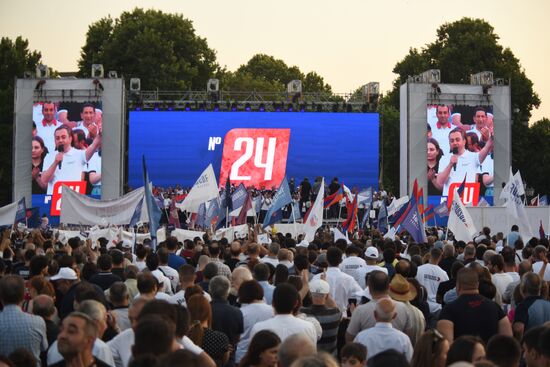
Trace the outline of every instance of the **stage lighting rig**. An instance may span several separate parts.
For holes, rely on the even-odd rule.
[[[108,72],[108,78],[112,79],[116,79],[118,78],[118,74],[117,71],[114,71],[112,70]]]
[[[301,98],[302,92],[302,84],[301,80],[291,80],[287,85],[287,92],[288,94],[291,98],[293,104],[294,104],[298,103],[300,98]]]
[[[39,79],[44,79],[49,78],[50,75],[48,66],[43,64],[38,64],[36,68],[36,78]]]
[[[217,79],[209,79],[207,83],[207,93],[209,97],[212,102],[215,102],[219,100],[219,80]]]
[[[140,91],[141,87],[140,78],[131,78],[129,88],[130,86],[130,92],[134,92],[135,93]]]
[[[102,78],[104,77],[104,68],[102,64],[92,64],[91,69],[91,77],[95,79]]]

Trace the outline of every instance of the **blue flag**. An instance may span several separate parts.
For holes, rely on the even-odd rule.
[[[205,226],[205,227],[209,227],[211,226],[213,221],[218,215],[220,206],[219,207],[218,199],[213,199],[208,202],[209,203],[208,208],[206,211],[204,220]]]
[[[271,213],[269,217],[266,215],[263,226],[264,226],[264,228],[270,225],[281,222],[283,218],[283,212],[281,208],[280,209]]]
[[[138,203],[133,214],[129,224],[130,227],[133,227],[140,221],[142,209],[144,198],[142,198]]]
[[[543,195],[543,196],[539,198],[539,206],[548,206],[548,199],[547,195]]]
[[[218,211],[216,214],[218,217],[216,225],[216,229],[223,227],[226,221],[226,217],[229,210],[227,206],[228,201],[227,199],[227,193],[229,192],[226,187],[226,189],[220,196],[220,201],[221,205],[218,206]],[[229,200],[230,203],[232,201],[230,200]]]
[[[378,221],[378,229],[381,233],[385,234],[388,230],[388,218],[386,205],[384,200],[382,200],[382,204],[379,210],[377,223]]]
[[[362,198],[358,199],[358,205],[360,205],[364,203],[366,207],[370,206],[372,202],[373,197],[372,192],[373,194],[373,190],[372,187],[370,187],[365,190],[359,193],[358,196]]]
[[[260,213],[262,204],[262,194],[259,194],[259,195],[255,197],[253,201],[254,203],[256,214],[257,215]]]
[[[196,226],[201,227],[205,227],[206,207],[205,203],[201,203],[199,206],[197,213],[196,222],[195,221]]]
[[[279,188],[273,198],[272,203],[267,212],[264,220],[263,227],[264,228],[270,225],[273,222],[270,222],[272,217],[274,213],[281,209],[288,204],[292,202],[292,199],[289,186],[286,177],[285,177],[281,183]]]
[[[157,242],[157,232],[159,224],[161,217],[161,210],[158,206],[152,195],[151,188],[149,182],[149,178],[146,166],[145,155],[142,159],[143,165],[143,173],[145,194],[144,198],[148,212],[149,220],[149,225],[151,240],[151,245],[154,251],[156,250]]]
[[[232,206],[229,211],[230,212],[239,208],[243,206],[248,194],[248,193],[244,185],[244,184],[241,183],[237,188],[231,195],[231,206]]]
[[[299,206],[299,202],[297,201],[293,201],[292,204],[292,212],[294,216],[294,220],[302,219],[301,218],[301,214]]]
[[[423,221],[418,210],[418,204],[415,202],[410,208],[408,212],[401,222],[401,226],[409,232],[409,233],[417,243],[426,243],[427,241]]]
[[[16,223],[21,222],[26,220],[26,206],[25,199],[24,197],[20,199],[17,206],[17,209],[14,222]]]

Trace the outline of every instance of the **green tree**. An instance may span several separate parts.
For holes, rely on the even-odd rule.
[[[12,137],[13,130],[14,86],[14,81],[16,77],[22,78],[25,71],[34,71],[41,58],[41,54],[36,51],[30,51],[28,48],[28,41],[18,36],[13,42],[11,39],[3,37],[0,41],[0,152],[0,188],[0,206],[10,203],[12,200],[11,196],[12,192],[12,154],[13,150]]]
[[[399,145],[400,116],[399,111],[389,101],[389,97],[381,97],[378,109],[380,116],[380,145],[379,149],[381,158],[380,173],[382,180],[380,182],[386,191],[389,191],[397,195],[399,190],[399,172],[400,168],[398,163],[400,154]]]
[[[282,59],[276,59],[272,56],[261,54],[256,54],[244,65],[242,65],[238,68],[237,73],[241,73],[245,72],[250,74],[253,78],[263,78],[268,81],[280,83],[280,84],[284,89],[287,83],[295,79],[304,80],[304,75],[297,66],[293,66],[289,67]]]
[[[331,86],[327,83],[325,83],[324,78],[315,72],[310,72],[306,74],[302,84],[303,90],[306,92],[316,92],[323,93],[332,94],[332,90]]]
[[[499,44],[499,37],[490,24],[480,19],[465,18],[451,23],[446,23],[438,28],[435,41],[420,49],[411,48],[406,56],[395,65],[393,72],[398,75],[388,96],[388,103],[399,109],[399,86],[405,82],[408,76],[415,75],[429,69],[440,69],[442,83],[452,83],[469,84],[470,74],[488,70],[493,71],[495,78],[503,78],[510,81],[511,87],[511,97],[513,116],[512,165],[527,175],[534,162],[526,154],[529,143],[527,136],[528,130],[523,124],[530,119],[532,109],[539,106],[540,100],[533,88],[533,83],[527,76],[519,61],[509,48],[505,48]],[[399,177],[390,178],[397,182]],[[398,165],[400,161],[396,160],[393,164]]]
[[[533,162],[528,171],[522,171],[522,177],[529,185],[535,189],[535,194],[550,194],[550,176],[548,173],[548,162],[550,162],[550,146],[548,143],[550,140],[550,120],[547,118],[543,118],[529,127],[528,136],[528,146],[526,154]]]
[[[133,77],[141,78],[141,88],[148,90],[154,89],[175,90],[190,89],[203,90],[208,79],[212,77],[218,68],[215,51],[209,48],[206,39],[197,36],[191,21],[178,14],[169,14],[156,10],[145,10],[137,8],[130,12],[124,12],[118,19],[103,18],[89,26],[85,44],[82,48],[79,63],[79,75],[86,78],[90,75],[92,63],[100,63],[104,65],[105,70],[116,70],[128,80]]]

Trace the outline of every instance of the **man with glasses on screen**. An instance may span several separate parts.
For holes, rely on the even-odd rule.
[[[48,185],[47,194],[52,194],[54,185],[58,181],[84,181],[83,173],[88,171],[87,163],[93,155],[101,146],[101,134],[98,134],[90,145],[84,150],[75,149],[72,145],[73,142],[72,129],[66,125],[62,125],[56,129],[54,134],[55,140],[55,150],[46,157],[44,164],[45,169],[40,177],[43,186]],[[58,153],[54,154],[56,150]]]
[[[460,128],[455,128],[449,133],[448,140],[451,150],[451,154],[444,155],[440,161],[437,179],[438,185],[443,187],[442,195],[447,196],[451,184],[456,182],[461,183],[466,176],[466,182],[476,182],[481,171],[482,165],[486,158],[491,152],[493,147],[493,138],[491,137],[482,149],[478,152],[472,152],[466,149],[466,133]]]

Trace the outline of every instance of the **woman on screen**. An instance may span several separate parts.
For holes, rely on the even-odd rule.
[[[438,185],[437,180],[437,174],[439,167],[439,162],[443,154],[443,153],[436,139],[432,138],[428,138],[427,143],[427,161],[428,195],[441,195],[442,191],[442,186]]]
[[[34,136],[32,143],[32,151],[31,155],[32,163],[32,194],[46,194],[47,185],[42,186],[43,184],[39,178],[42,171],[45,156],[48,154],[48,150],[45,146],[44,142],[42,138],[38,136]]]

